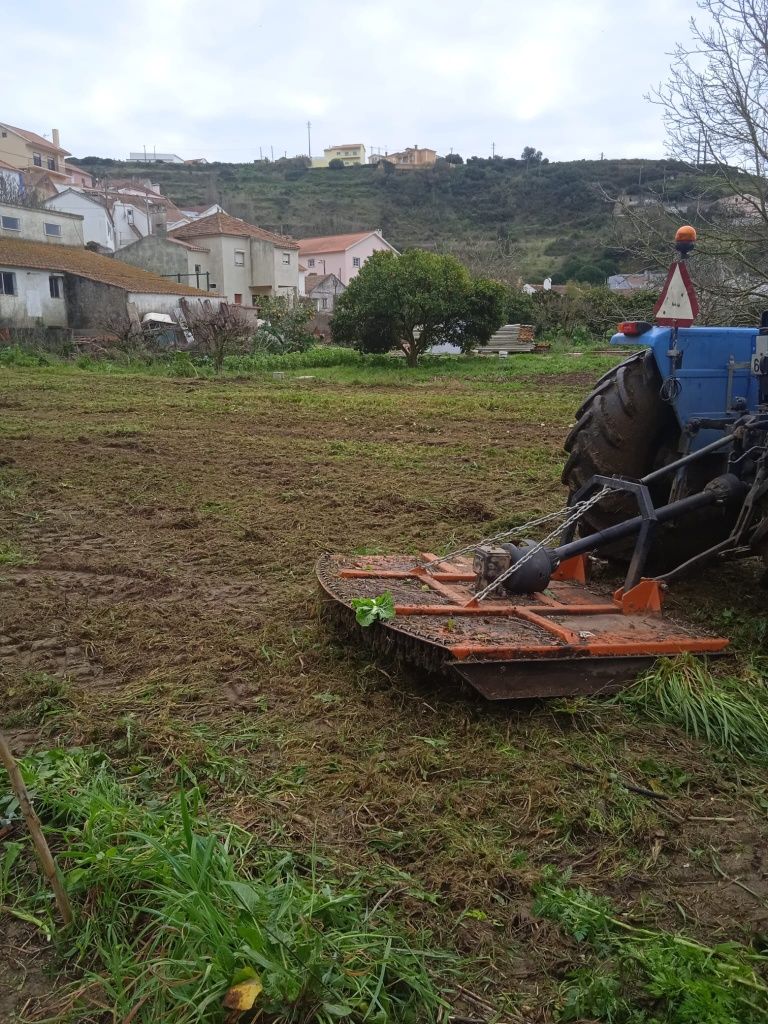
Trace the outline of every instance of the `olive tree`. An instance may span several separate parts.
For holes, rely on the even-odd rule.
[[[331,325],[334,341],[354,345],[363,352],[383,352],[400,348],[410,367],[416,366],[419,357],[433,345],[443,342],[453,343],[466,352],[473,344],[486,342],[504,321],[506,292],[501,284],[482,278],[473,278],[460,262],[452,256],[411,249],[402,254],[391,252],[375,252],[337,301]]]

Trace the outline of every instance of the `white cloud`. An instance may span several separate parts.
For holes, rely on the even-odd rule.
[[[59,126],[64,144],[75,153],[121,156],[144,145],[227,160],[252,159],[261,147],[294,153],[306,149],[306,119],[312,119],[314,148],[354,139],[395,149],[414,143],[485,156],[494,141],[498,152],[516,156],[524,144],[535,144],[553,158],[607,155],[660,155],[664,149],[659,114],[642,97],[665,74],[673,42],[686,37],[686,20],[695,10],[694,0],[647,0],[642,6],[604,0],[540,0],[535,5],[526,0],[384,0],[293,0],[141,0],[115,8],[90,0],[63,7],[48,0],[32,0],[4,11],[4,37],[9,39],[0,73],[3,119],[43,133]]]

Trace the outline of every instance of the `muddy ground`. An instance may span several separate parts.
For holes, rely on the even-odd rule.
[[[373,383],[335,379],[331,370],[311,379],[180,380],[47,369],[6,369],[0,382],[2,549],[0,568],[0,666],[6,723],[18,752],[59,744],[96,744],[122,765],[140,753],[167,769],[169,787],[179,758],[208,783],[214,809],[269,842],[300,850],[314,844],[344,871],[404,870],[435,900],[390,893],[405,926],[429,926],[437,942],[473,958],[467,983],[510,1018],[549,1022],[558,982],[582,953],[531,911],[531,884],[546,863],[571,868],[578,882],[610,896],[643,922],[684,929],[712,943],[768,930],[767,788],[759,775],[676,732],[592,703],[493,707],[451,685],[376,662],[340,641],[319,619],[313,565],[321,551],[433,551],[562,505],[561,444],[573,414],[599,372],[505,374]],[[671,610],[737,633],[740,665],[752,644],[754,568],[744,563],[677,590]],[[40,983],[40,944],[31,934],[6,932],[0,951],[16,993],[3,1019],[26,1004],[23,965],[27,962],[33,995]],[[660,800],[629,791],[624,783],[659,790]]]

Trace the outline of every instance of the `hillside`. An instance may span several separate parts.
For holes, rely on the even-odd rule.
[[[620,268],[620,254],[613,246],[613,208],[600,192],[633,194],[662,188],[671,200],[701,189],[701,178],[694,181],[688,166],[667,161],[629,160],[580,161],[544,164],[527,168],[521,160],[473,160],[456,167],[441,162],[432,170],[389,172],[370,166],[339,169],[306,169],[297,158],[272,163],[144,166],[90,157],[79,162],[100,177],[151,176],[173,200],[182,205],[219,201],[230,213],[269,228],[298,237],[378,227],[397,248],[417,246],[455,252],[482,269],[484,264],[506,262],[533,279],[565,271],[571,276],[579,276],[579,266],[597,266],[606,274]]]

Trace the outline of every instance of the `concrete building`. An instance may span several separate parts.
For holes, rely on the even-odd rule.
[[[78,214],[83,217],[87,243],[93,242],[110,251],[118,250],[148,235],[162,233],[168,220],[174,223],[181,220],[181,213],[170,200],[147,187],[133,184],[103,189],[85,189],[69,185],[44,201],[47,208]]]
[[[41,327],[104,330],[112,318],[158,313],[176,315],[181,297],[202,300],[209,297],[207,293],[84,249],[82,218],[73,214],[1,204],[0,209],[0,327],[23,328]]]
[[[181,164],[185,163],[184,159],[173,153],[158,153],[153,150],[150,151],[145,150],[138,152],[130,152],[128,159],[130,163],[168,163]]]
[[[50,140],[33,132],[0,122],[0,159],[18,169],[24,171],[35,169],[45,170],[55,180],[67,182],[67,172],[65,168],[65,157],[71,154],[61,147],[58,129],[52,129]]]
[[[169,232],[169,238],[178,239],[200,247],[199,265],[202,272],[207,272],[211,283],[233,304],[257,306],[260,296],[282,296],[293,302],[299,296],[299,245],[295,240],[266,230],[224,213],[218,212],[190,222]]]
[[[335,159],[342,160],[345,166],[352,166],[366,164],[366,153],[365,146],[361,144],[345,144],[343,145],[332,146],[325,149],[322,157],[313,158],[312,163],[312,168],[319,168],[328,167],[331,161]]]
[[[337,299],[347,288],[340,279],[333,273],[327,274],[307,274],[305,282],[305,295],[314,305],[318,313],[332,314]]]
[[[181,239],[154,234],[140,239],[117,251],[115,258],[132,265],[205,291],[210,290],[210,274],[202,269],[202,256],[210,256],[210,249],[192,244]]]
[[[388,162],[398,168],[427,168],[435,165],[437,158],[437,151],[431,149],[416,146],[407,147],[404,151],[384,154],[378,153],[371,155],[369,162],[375,164],[382,162]]]
[[[68,181],[73,185],[84,188],[92,188],[94,185],[94,179],[91,173],[75,165],[69,163],[65,163],[65,170],[67,174]]]
[[[7,204],[1,204],[0,209],[0,239],[39,242],[64,246],[84,246],[82,218],[71,214]]]
[[[346,286],[357,274],[366,261],[374,252],[381,251],[397,252],[391,244],[384,240],[381,231],[377,230],[336,235],[307,238],[298,240],[301,262],[308,267],[308,273],[325,275],[332,273]]]
[[[651,289],[659,289],[664,281],[665,274],[651,271],[645,271],[638,273],[631,273],[611,275],[607,279],[607,285],[612,291],[629,292]]]
[[[81,244],[95,243],[104,250],[115,251],[116,241],[114,223],[109,211],[100,199],[79,189],[69,187],[44,201],[46,209],[78,216],[82,219],[83,240]]]

